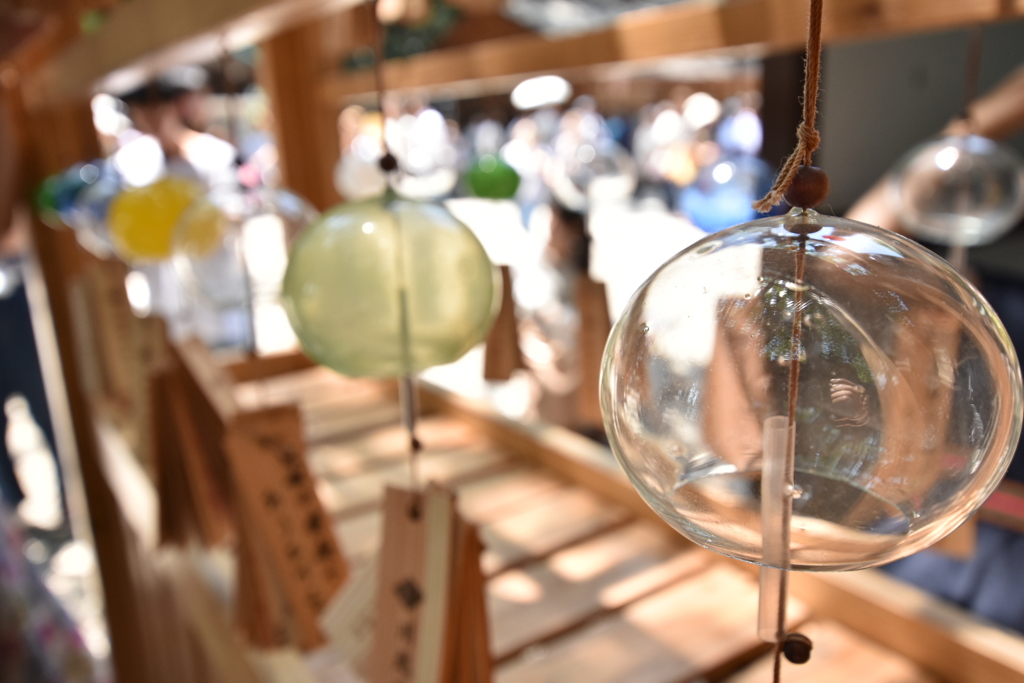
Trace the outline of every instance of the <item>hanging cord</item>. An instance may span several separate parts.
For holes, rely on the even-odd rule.
[[[790,204],[805,209],[818,205],[828,194],[828,180],[824,172],[812,166],[813,156],[820,143],[820,136],[816,128],[817,102],[820,78],[821,50],[822,0],[811,0],[806,53],[803,105],[803,120],[797,130],[797,145],[781,169],[772,188],[765,197],[752,206],[758,211],[765,214],[785,197]],[[790,225],[789,230],[797,234],[798,246],[794,267],[794,292],[788,391],[788,432],[784,472],[794,472],[796,418],[802,344],[801,312],[803,296],[808,225]],[[788,585],[788,577],[783,570],[779,587],[777,623],[777,634],[786,634],[775,643],[773,663],[773,683],[781,683],[781,661],[784,654],[790,662],[801,664],[809,660],[812,644],[810,639],[800,633],[786,633],[785,627]],[[792,506],[783,506],[781,545],[789,551]]]
[[[400,330],[403,366],[408,373],[399,380],[399,398],[402,421],[408,433],[410,450],[409,459],[409,470],[411,487],[417,492],[423,489],[419,469],[419,457],[422,450],[422,445],[416,434],[416,425],[418,417],[417,385],[415,377],[409,370],[412,364],[410,351],[411,341],[408,323],[408,298],[404,283],[399,292]],[[386,121],[384,104],[385,94],[384,77],[385,29],[377,11],[380,0],[376,0],[373,7],[371,23],[375,26],[376,38],[374,65],[374,75],[378,107],[381,118],[381,143],[384,153],[380,161],[380,167],[387,175],[396,170],[398,166],[396,159],[389,150],[384,132]],[[400,273],[404,272],[404,257],[399,239],[399,254],[398,265]],[[418,518],[420,512],[418,500],[409,511],[410,516]]]
[[[242,164],[240,140],[242,134],[240,93],[231,71],[235,60],[222,39],[219,62],[223,89],[226,100],[225,104],[228,140],[235,149],[235,163],[234,176],[236,185],[241,185],[238,174],[238,169]],[[244,221],[239,227],[237,250],[241,263],[244,282],[243,305],[245,309],[247,326],[246,333],[245,350],[251,358],[257,356],[253,284],[248,262],[243,244],[244,236],[241,229]]]
[[[240,106],[238,89],[231,73],[234,60],[226,46],[222,44],[219,62],[220,64],[223,89],[226,99],[226,110],[229,142],[238,150],[241,131],[239,110]]]
[[[797,129],[797,145],[781,169],[771,190],[761,199],[753,204],[753,208],[761,213],[766,213],[779,203],[792,183],[801,165],[810,166],[814,152],[819,148],[820,136],[816,128],[817,102],[820,78],[821,50],[822,0],[810,0],[810,12],[806,53],[803,104],[803,120]]]
[[[388,148],[387,141],[385,136],[386,118],[384,103],[386,90],[385,88],[384,67],[386,37],[385,28],[379,17],[377,10],[381,0],[375,0],[371,16],[371,22],[375,28],[376,44],[374,48],[374,76],[378,108],[381,118],[381,145],[384,153],[380,160],[380,167],[387,174],[397,170],[398,166],[397,161]]]
[[[978,24],[969,29],[962,108],[960,114],[960,120],[964,125],[963,136],[975,134],[976,125],[970,113],[970,105],[977,97],[980,72],[983,38],[982,25]],[[945,258],[957,272],[966,275],[969,267],[968,260],[968,247],[958,238],[949,247]]]
[[[385,28],[379,19],[377,12],[379,1],[374,3],[372,15],[372,23],[375,28],[374,67],[374,76],[378,108],[382,116],[384,115],[384,83],[383,64],[385,56],[385,45],[386,41]]]
[[[979,24],[974,26],[969,30],[968,45],[963,102],[961,114],[962,119],[967,123],[970,132],[973,132],[974,126],[970,113],[970,105],[976,99],[978,92],[983,39],[983,27]]]

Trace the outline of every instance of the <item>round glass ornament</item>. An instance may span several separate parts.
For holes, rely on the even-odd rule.
[[[767,164],[759,158],[747,155],[729,155],[702,169],[698,172],[695,182],[679,191],[677,198],[677,208],[704,232],[712,233],[755,218],[758,214],[751,205],[771,188],[772,174]]]
[[[108,223],[108,213],[111,202],[122,191],[122,181],[111,164],[95,162],[101,173],[96,181],[83,188],[76,196],[67,218],[68,224],[74,229],[76,238],[83,247],[100,258],[109,258],[113,252]]]
[[[183,213],[175,231],[175,268],[188,291],[219,308],[251,305],[253,297],[276,298],[280,292],[287,262],[288,248],[296,238],[319,214],[306,200],[287,190],[262,187],[246,191],[236,189],[215,191],[195,202]]]
[[[399,377],[456,360],[485,337],[500,306],[500,276],[473,233],[438,204],[385,197],[375,200],[342,204],[324,213],[294,244],[285,276],[282,301],[304,350],[316,361],[348,376]]]
[[[127,262],[164,260],[172,255],[175,229],[184,211],[203,194],[202,186],[193,181],[177,177],[168,176],[144,187],[127,189],[121,192],[111,201],[108,213],[109,235],[116,254]],[[205,229],[216,226],[216,222],[206,222]],[[193,237],[201,237],[202,233],[197,231]]]
[[[477,159],[467,173],[468,184],[474,195],[482,198],[499,199],[509,199],[515,196],[520,183],[520,175],[497,154],[484,154]]]
[[[358,201],[383,195],[388,187],[388,177],[380,168],[381,153],[368,159],[357,152],[342,154],[335,168],[334,175],[334,186],[340,195],[350,201]]]
[[[414,114],[408,113],[386,121],[384,127],[384,146],[397,160],[399,168],[387,174],[388,185],[401,197],[418,200],[434,200],[449,194],[458,183],[458,153],[447,122],[440,112],[432,108],[425,108]]]
[[[787,215],[757,220],[705,237],[670,259],[638,290],[614,328],[605,351],[600,399],[612,449],[635,487],[652,508],[683,535],[701,545],[736,558],[775,567],[808,570],[860,569],[893,561],[933,544],[963,522],[993,491],[1010,462],[1021,430],[1022,390],[1019,363],[1002,324],[978,292],[939,257],[893,232],[796,208]],[[776,468],[777,436],[789,423],[791,399],[795,424],[791,471],[781,488],[769,468]],[[791,508],[789,545],[762,507],[775,489]],[[803,277],[795,275],[802,250]]]
[[[898,163],[889,183],[889,200],[909,232],[917,238],[944,245],[968,247],[992,243],[1015,226],[1024,213],[1024,163],[1012,149],[984,137],[969,135],[946,137],[924,143],[910,152]]]
[[[55,228],[60,227],[61,220],[56,205],[56,200],[61,174],[57,173],[49,176],[43,180],[34,192],[33,201],[35,209],[41,220],[49,226]]]
[[[61,218],[67,225],[71,225],[71,213],[77,197],[87,188],[99,180],[101,173],[100,162],[94,163],[79,163],[72,166],[59,175],[54,198],[54,205]]]
[[[609,138],[585,140],[575,147],[563,146],[562,150],[549,158],[545,173],[546,181],[555,197],[565,206],[576,211],[584,210],[593,203],[624,201],[632,196],[638,183],[638,172],[632,156],[620,145]]]

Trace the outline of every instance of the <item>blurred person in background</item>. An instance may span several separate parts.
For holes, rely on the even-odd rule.
[[[28,540],[18,520],[0,505],[0,680],[4,683],[91,683],[94,679],[93,662],[73,622],[46,587],[37,571],[26,558],[22,550]]]
[[[529,226],[532,213],[535,208],[547,202],[550,197],[550,192],[542,176],[545,160],[549,152],[541,138],[541,128],[534,115],[525,115],[511,121],[508,127],[508,140],[501,148],[500,152],[503,159],[519,174],[520,182],[514,199],[521,208],[523,226]]]
[[[237,150],[231,143],[195,127],[204,127],[209,123],[205,103],[209,95],[206,69],[193,66],[181,66],[166,71],[155,80],[121,96],[133,126],[119,135],[120,147],[111,157],[126,186],[144,187],[165,176],[174,176],[194,180],[208,190],[230,190],[237,186]],[[149,309],[138,313],[145,315],[154,314],[166,319],[171,338],[179,339],[195,334],[209,341],[224,336],[234,338],[243,333],[229,333],[239,326],[223,319],[218,312],[191,301],[171,263],[164,261],[133,265],[133,269],[144,274]]]
[[[578,282],[588,273],[590,239],[586,233],[584,215],[552,202],[549,237],[540,262],[531,271],[516,277],[517,299],[526,311],[520,322],[520,341],[525,363],[531,375],[536,416],[545,421],[573,428],[578,426],[577,406],[580,381],[578,342],[580,331],[580,314],[577,303]]]
[[[196,180],[209,189],[232,185],[235,181],[235,165],[237,154],[234,145],[204,130],[208,122],[203,99],[208,95],[206,71],[200,67],[183,66],[168,70],[152,82],[122,96],[134,127],[122,135],[121,146],[113,155],[114,161],[129,184],[137,186],[146,185],[165,174]]]

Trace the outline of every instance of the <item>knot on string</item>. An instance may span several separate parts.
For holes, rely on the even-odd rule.
[[[805,69],[803,108],[803,119],[797,129],[797,145],[780,170],[772,188],[763,198],[753,204],[753,208],[761,213],[767,213],[781,201],[791,184],[801,164],[810,166],[813,154],[820,144],[820,135],[815,127],[821,60],[821,44],[822,0],[811,0]]]
[[[802,122],[797,129],[798,144],[792,156],[796,156],[801,150],[803,154],[802,164],[810,165],[813,152],[817,150],[820,145],[820,133],[811,125],[806,122]]]
[[[820,145],[820,133],[805,121],[798,126],[797,133],[797,145],[780,170],[770,191],[760,200],[753,204],[753,208],[761,213],[767,213],[782,200],[786,192],[789,188],[801,165],[811,165],[813,154]]]

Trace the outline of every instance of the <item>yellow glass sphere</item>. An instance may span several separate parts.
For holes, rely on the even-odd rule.
[[[227,216],[212,202],[205,197],[192,203],[182,214],[173,239],[175,250],[193,258],[208,256],[221,246],[229,223]]]
[[[167,259],[172,253],[174,232],[184,211],[204,193],[198,182],[176,177],[166,177],[145,187],[128,189],[117,195],[112,202],[109,211],[109,227],[111,241],[115,251],[124,261],[149,261]],[[201,235],[209,227],[198,230]]]

